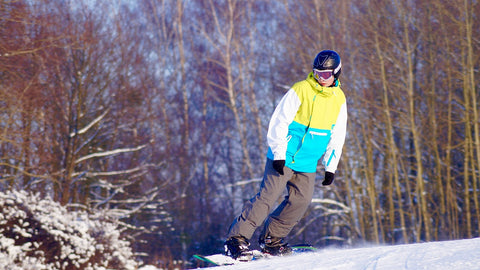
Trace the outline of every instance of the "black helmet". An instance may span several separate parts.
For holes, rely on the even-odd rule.
[[[335,79],[338,79],[341,73],[341,61],[340,57],[337,52],[336,52],[332,50],[324,50],[320,52],[319,52],[315,58],[313,64],[313,69],[323,70],[327,70],[329,69],[333,70],[333,74]]]

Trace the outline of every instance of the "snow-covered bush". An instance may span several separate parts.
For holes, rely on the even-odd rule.
[[[81,211],[69,211],[58,203],[48,199],[42,199],[37,195],[33,195],[23,191],[11,191],[4,193],[0,192],[0,269],[38,269],[133,269],[137,267],[133,254],[128,242],[120,238],[120,232],[116,223],[107,219],[103,213],[91,214]]]

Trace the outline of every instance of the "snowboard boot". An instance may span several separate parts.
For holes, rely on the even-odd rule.
[[[225,255],[232,257],[234,259],[241,261],[248,261],[252,260],[253,256],[253,253],[249,248],[250,243],[249,242],[245,237],[241,236],[234,236],[227,239],[224,244],[225,250]]]
[[[282,256],[291,254],[293,252],[291,247],[286,243],[284,242],[282,238],[281,238],[269,236],[259,242],[263,253],[269,254],[273,256]]]

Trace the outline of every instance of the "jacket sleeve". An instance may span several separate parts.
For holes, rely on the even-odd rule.
[[[335,125],[332,131],[331,137],[324,155],[322,163],[325,167],[325,171],[335,173],[341,156],[346,134],[347,120],[347,106],[345,102],[341,108]]]
[[[295,90],[290,89],[284,96],[279,103],[276,108],[271,118],[269,125],[267,136],[267,141],[270,148],[274,156],[274,160],[285,160],[288,141],[288,130],[289,126],[294,119],[299,107],[300,107],[301,102]]]

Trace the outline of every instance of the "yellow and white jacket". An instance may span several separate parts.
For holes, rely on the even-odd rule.
[[[273,160],[286,160],[286,166],[297,172],[316,172],[318,160],[323,156],[322,164],[325,166],[325,170],[334,173],[338,165],[346,135],[347,113],[346,98],[337,80],[335,86],[329,87],[323,87],[315,80],[312,71],[305,80],[295,83],[278,104],[270,120],[267,138],[269,149],[267,157]]]

